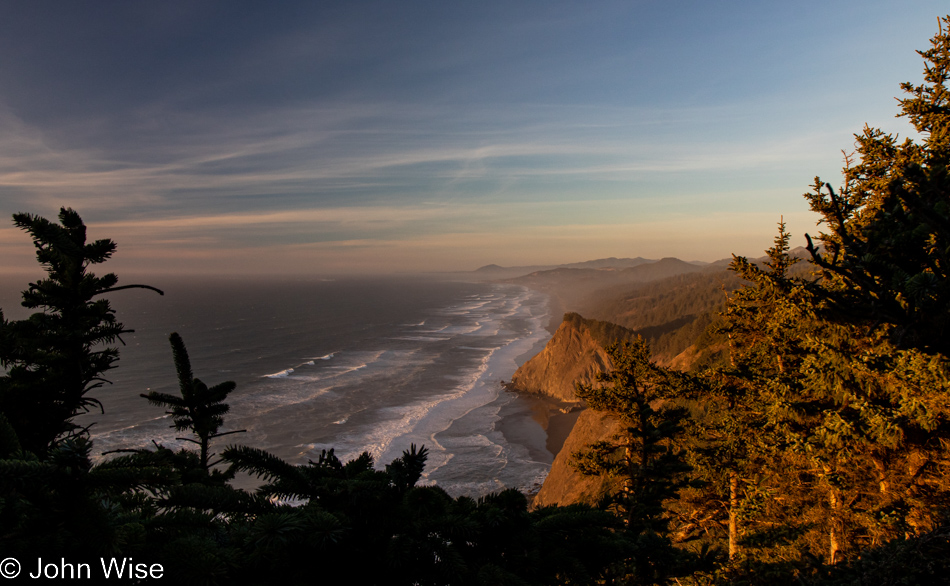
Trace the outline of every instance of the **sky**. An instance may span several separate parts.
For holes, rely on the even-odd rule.
[[[506,266],[566,263],[615,256],[713,261],[736,254],[758,257],[770,244],[783,217],[796,245],[821,230],[802,197],[817,176],[837,186],[843,159],[865,124],[912,138],[912,127],[897,116],[901,81],[922,82],[923,61],[914,51],[926,48],[947,8],[944,2],[920,0],[722,1],[306,1],[259,2],[182,0],[55,2],[0,2],[0,276],[37,268],[30,239],[9,220],[16,211],[54,218],[63,205],[77,210],[89,227],[89,239],[112,238],[119,248],[106,270],[135,274],[303,275],[468,270],[492,263]]]

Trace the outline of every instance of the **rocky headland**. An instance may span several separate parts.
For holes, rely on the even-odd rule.
[[[603,414],[584,409],[583,404],[574,393],[575,383],[597,385],[597,373],[610,369],[611,363],[604,346],[634,338],[637,334],[631,330],[608,322],[586,319],[576,313],[567,313],[551,339],[542,351],[525,363],[517,370],[508,386],[510,390],[554,399],[562,412],[583,410],[578,417],[576,412],[570,420],[576,420],[556,455],[550,471],[534,501],[535,506],[581,502],[595,503],[608,487],[600,477],[583,477],[570,463],[572,454],[592,443],[616,433],[619,428],[616,420]],[[552,417],[549,423],[549,435],[555,430],[556,420]]]
[[[596,384],[597,373],[610,369],[610,361],[604,348],[612,343],[632,339],[637,335],[634,331],[608,322],[586,319],[576,313],[567,313],[551,339],[542,351],[518,368],[508,386],[511,390],[545,396],[568,403],[581,404],[574,392],[575,383]]]
[[[484,276],[495,276],[500,282],[515,283],[549,294],[552,315],[563,315],[562,319],[553,318],[549,328],[553,336],[539,353],[520,366],[506,385],[509,390],[539,398],[536,418],[548,432],[548,452],[556,454],[551,469],[535,499],[535,506],[580,502],[595,503],[610,488],[602,478],[582,476],[571,464],[572,455],[595,442],[606,439],[619,432],[619,423],[608,415],[588,410],[575,393],[576,383],[598,386],[597,375],[613,368],[605,348],[611,344],[631,340],[640,335],[649,342],[656,362],[684,370],[715,359],[718,349],[717,340],[702,336],[725,298],[724,293],[738,285],[738,279],[729,274],[727,260],[715,263],[692,263],[673,258],[651,260],[639,258],[632,259],[604,259],[511,275],[518,268],[486,267],[479,271]],[[585,318],[581,315],[593,315],[596,319]],[[537,267],[519,267],[524,270]]]

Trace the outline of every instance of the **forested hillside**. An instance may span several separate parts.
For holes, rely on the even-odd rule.
[[[698,553],[713,547],[728,552],[729,563],[710,575],[692,575],[696,583],[854,583],[895,584],[942,583],[950,546],[945,525],[950,496],[950,402],[950,365],[943,354],[905,339],[922,335],[852,315],[832,301],[854,288],[838,289],[831,278],[802,277],[801,258],[790,255],[783,224],[765,262],[756,264],[738,256],[731,268],[745,279],[729,296],[712,334],[728,340],[728,362],[688,374],[658,365],[644,340],[631,340],[627,330],[601,329],[607,334],[621,332],[623,338],[607,348],[608,358],[600,376],[580,379],[575,394],[591,408],[581,417],[536,501],[539,506],[599,501],[646,535],[664,537],[668,546]],[[662,539],[651,546],[662,551]],[[934,294],[926,303],[940,302]]]
[[[648,341],[655,358],[668,362],[694,344],[701,344],[705,347],[715,344],[714,340],[705,338],[705,334],[725,304],[728,294],[740,285],[741,279],[726,269],[708,269],[702,272],[675,276],[648,283],[620,292],[616,289],[597,292],[582,303],[579,311],[594,319],[613,322],[635,331]]]
[[[791,252],[784,223],[763,260],[734,257],[728,278],[687,275],[630,288],[620,296],[616,288],[588,297],[588,314],[638,329],[645,338],[608,347],[609,365],[593,384],[582,379],[575,392],[599,417],[601,437],[588,437],[587,446],[560,454],[556,463],[608,483],[610,494],[571,493],[572,479],[553,472],[561,499],[545,497],[544,503],[596,498],[651,544],[647,549],[656,554],[667,543],[677,550],[699,553],[718,547],[729,559],[717,571],[678,578],[677,583],[860,584],[945,584],[950,543],[945,525],[950,510],[950,363],[947,359],[947,325],[950,318],[950,221],[946,204],[950,150],[950,36],[943,29],[923,56],[928,62],[924,85],[903,84],[902,112],[925,138],[922,143],[903,141],[870,127],[857,136],[857,152],[845,158],[844,184],[838,189],[817,178],[806,198],[827,231],[807,238],[808,248]],[[711,325],[702,336],[722,346],[721,360],[695,364],[691,373],[658,364],[658,352],[647,344],[704,315]],[[655,558],[633,562],[641,573],[659,563]]]
[[[644,284],[668,278],[673,276],[699,272],[703,270],[701,266],[672,258],[665,258],[660,260],[639,262],[634,266],[628,267],[621,263],[616,266],[599,266],[611,259],[595,261],[599,268],[572,268],[562,267],[550,270],[536,271],[503,281],[529,287],[546,293],[551,297],[554,313],[559,318],[562,313],[577,312],[582,313],[590,299],[607,290],[623,293],[633,290]]]
[[[654,358],[669,365],[686,350],[692,349],[691,358],[681,366],[697,368],[708,365],[722,358],[720,350],[723,341],[710,328],[724,308],[729,295],[743,283],[742,278],[729,268],[729,263],[724,261],[701,267],[673,259],[665,260],[638,268],[637,281],[621,281],[615,276],[604,277],[599,273],[559,270],[532,274],[512,281],[547,292],[555,297],[567,312],[596,321],[615,324],[634,331],[648,341]],[[807,262],[793,267],[792,274],[808,278],[815,270]],[[790,252],[795,258],[804,258],[809,255],[803,247]],[[761,265],[769,260],[766,256],[751,261]]]

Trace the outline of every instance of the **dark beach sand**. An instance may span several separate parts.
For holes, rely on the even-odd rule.
[[[547,434],[547,449],[556,456],[562,447],[574,426],[583,409],[579,407],[575,407],[566,413],[559,411],[551,414],[548,421]]]
[[[500,413],[501,418],[496,427],[510,443],[517,443],[527,447],[533,459],[551,464],[565,442],[582,410],[575,405],[542,396],[516,393],[516,398],[502,409]]]

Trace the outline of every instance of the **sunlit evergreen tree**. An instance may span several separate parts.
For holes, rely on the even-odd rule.
[[[823,250],[809,239],[809,250],[821,280],[788,277],[791,262],[783,229],[764,270],[738,257],[732,267],[750,283],[731,296],[725,317],[733,348],[733,368],[720,371],[746,398],[737,414],[761,412],[765,434],[773,450],[761,452],[771,473],[760,509],[748,518],[748,529],[764,523],[783,529],[785,542],[829,563],[855,558],[859,552],[892,539],[919,534],[933,528],[947,502],[948,386],[945,331],[948,318],[947,260],[950,249],[947,166],[950,141],[947,82],[950,65],[950,38],[942,28],[928,51],[920,52],[927,62],[923,86],[902,85],[911,97],[901,100],[902,112],[925,138],[920,145],[909,139],[898,145],[896,138],[867,127],[857,138],[857,157],[845,157],[845,186],[836,192],[819,180],[807,198],[830,231],[819,236]]]
[[[630,561],[631,583],[644,584],[658,583],[681,571],[685,562],[672,546],[669,514],[665,507],[666,502],[677,497],[680,491],[690,483],[685,455],[679,444],[684,432],[683,423],[687,416],[686,409],[672,402],[677,398],[682,375],[651,363],[649,347],[641,337],[633,341],[611,345],[606,349],[611,361],[611,370],[598,374],[598,384],[577,384],[575,393],[592,409],[610,414],[621,422],[621,429],[616,435],[594,443],[587,448],[574,454],[572,464],[584,475],[606,476],[619,486],[618,492],[606,496],[603,505],[616,512],[638,544],[638,549]]]

